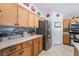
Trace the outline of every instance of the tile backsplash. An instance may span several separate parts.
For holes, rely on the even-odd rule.
[[[18,35],[22,35],[24,31],[25,32],[30,33],[32,32],[35,32],[35,29],[33,28],[13,28],[9,27],[11,28],[7,27],[9,28],[5,27],[0,27],[0,37],[12,36],[11,35],[13,36]]]

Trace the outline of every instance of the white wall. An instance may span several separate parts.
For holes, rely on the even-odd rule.
[[[79,16],[79,3],[35,3],[36,6],[42,11],[44,16],[49,12],[54,11],[60,12],[63,13],[65,19],[66,18],[70,18],[74,16]]]

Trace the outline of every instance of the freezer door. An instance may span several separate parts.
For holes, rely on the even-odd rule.
[[[46,39],[44,42],[44,50],[48,50],[52,45],[52,43],[51,39]]]

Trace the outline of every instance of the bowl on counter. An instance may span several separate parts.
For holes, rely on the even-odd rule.
[[[30,36],[32,35],[26,32],[23,32],[23,36],[26,37]]]

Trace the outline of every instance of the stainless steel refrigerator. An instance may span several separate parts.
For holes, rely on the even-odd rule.
[[[50,21],[44,20],[40,20],[39,23],[39,28],[36,29],[36,34],[40,34],[43,35],[43,48],[44,50],[48,50],[52,45],[52,40],[51,36],[52,32],[51,34],[51,27],[50,29],[51,26],[49,22]]]

